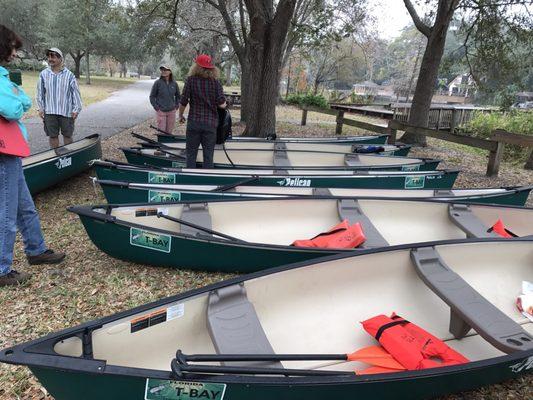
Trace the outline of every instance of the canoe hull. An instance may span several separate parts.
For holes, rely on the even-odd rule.
[[[101,182],[100,185],[109,204],[115,204],[153,202],[200,201],[198,200],[206,201],[226,199],[255,198],[260,197],[260,194],[248,193],[224,192],[199,191],[187,190],[178,190],[160,189],[155,186],[148,188],[143,188],[137,187],[133,188],[126,186],[112,185]],[[510,192],[487,196],[477,196],[470,199],[465,197],[458,198],[450,200],[466,203],[496,204],[501,205],[524,206],[530,191],[508,191]]]
[[[289,177],[271,176],[260,176],[250,184],[257,186],[299,186],[329,188],[365,188],[388,189],[452,189],[459,171],[446,171],[448,172],[425,175],[405,175],[380,177],[360,175],[356,176],[299,176],[293,175]],[[94,167],[99,180],[111,180],[127,182],[144,183],[196,184],[217,185],[235,184],[251,176],[236,176],[185,174],[153,170],[153,171],[109,167],[97,164]]]
[[[406,399],[426,399],[469,390],[511,379],[532,371],[532,357],[514,358],[508,361],[483,365],[478,368],[461,368],[451,371],[413,376],[407,376],[393,380],[356,381],[339,383],[266,384],[260,383],[216,382],[189,381],[181,386],[184,390],[189,386],[210,388],[223,392],[216,396],[202,398],[217,400],[269,400],[273,399],[286,400],[300,399],[313,400],[331,399],[336,400],[371,399],[389,400]],[[149,399],[174,400],[197,399],[199,394],[180,396],[146,396],[147,377],[64,371],[53,369],[32,367],[31,370],[56,400],[142,400]],[[160,384],[164,385],[169,380],[163,379],[159,380],[151,379],[149,387]],[[517,366],[530,366],[529,370],[525,368],[518,371]]]
[[[181,160],[177,158],[170,158],[166,156],[157,156],[146,154],[142,154],[135,150],[123,148],[124,155],[129,163],[141,166],[151,166],[173,168],[186,168],[185,160]],[[370,170],[391,171],[431,171],[436,170],[440,161],[436,160],[429,160],[421,163],[411,165],[375,166],[365,166],[351,167],[347,166],[337,167],[333,166],[331,167],[319,168],[326,170],[362,170],[366,171]],[[257,168],[254,166],[247,166],[235,164],[235,166],[229,164],[215,163],[214,168]],[[312,169],[312,167],[305,168],[300,167],[288,169]],[[197,167],[201,169],[202,163],[197,163]],[[271,169],[275,167],[269,167],[266,169]]]
[[[88,147],[41,162],[29,165],[23,169],[25,177],[30,193],[35,194],[76,175],[90,168],[90,161],[101,158],[102,154],[100,138]]]

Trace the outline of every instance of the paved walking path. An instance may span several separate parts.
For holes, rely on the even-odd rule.
[[[98,132],[104,138],[109,137],[128,128],[138,124],[155,115],[149,101],[149,95],[153,80],[142,80],[116,92],[103,101],[91,104],[83,109],[76,121],[74,141]],[[24,121],[29,133],[31,151],[34,153],[49,149],[48,140],[44,132],[42,121],[38,116]]]

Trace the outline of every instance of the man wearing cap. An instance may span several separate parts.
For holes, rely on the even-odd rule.
[[[82,108],[81,96],[76,78],[73,73],[64,66],[64,60],[63,53],[57,48],[51,48],[46,50],[47,59],[49,67],[41,72],[38,81],[36,98],[39,109],[39,114],[43,120],[45,133],[49,138],[50,147],[53,148],[59,147],[59,134],[63,134],[63,141],[65,145],[71,143],[74,130],[74,122]]]
[[[180,91],[177,83],[174,81],[172,71],[168,66],[162,65],[160,69],[161,74],[160,78],[155,81],[151,90],[150,97],[150,102],[156,113],[158,129],[164,132],[172,134],[175,127],[176,117],[176,112],[179,106],[180,95]]]

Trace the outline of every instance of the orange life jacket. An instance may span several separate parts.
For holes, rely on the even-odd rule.
[[[407,321],[400,317],[393,314],[391,318],[384,315],[377,316],[362,322],[364,329],[370,334],[401,364],[408,370],[415,370],[460,364],[469,362],[469,360],[448,346],[442,341],[416,325]]]
[[[320,234],[308,240],[297,240],[292,243],[292,246],[303,247],[332,248],[353,248],[362,244],[366,239],[362,230],[360,223],[357,223],[350,226],[347,220],[343,220],[343,221],[328,231]]]
[[[488,230],[489,232],[493,231],[499,235],[500,236],[506,238],[510,238],[517,237],[517,235],[507,229],[503,223],[502,219],[498,219],[496,223]]]

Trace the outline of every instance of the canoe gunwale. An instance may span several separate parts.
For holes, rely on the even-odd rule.
[[[361,141],[388,138],[389,134],[379,134],[377,135],[349,136],[340,137],[342,136],[323,137],[315,138],[302,138],[280,139],[271,140],[264,138],[247,138],[239,136],[236,136],[228,140],[239,142],[251,142],[262,141],[261,139],[267,142],[280,143],[280,142],[287,143],[351,143],[356,144]],[[186,135],[167,134],[158,132],[155,136],[165,138],[171,138],[178,142],[185,141]],[[375,143],[367,143],[371,145]]]
[[[533,185],[528,185],[524,186],[506,187],[497,188],[507,190],[505,192],[489,193],[474,195],[467,195],[423,197],[391,197],[390,199],[394,199],[407,201],[412,200],[424,200],[454,202],[460,203],[466,201],[470,204],[475,203],[476,200],[490,199],[496,197],[509,196],[533,190]],[[147,191],[151,190],[160,191],[175,191],[187,194],[208,194],[219,193],[222,197],[225,192],[216,190],[182,189],[180,188],[167,188],[162,186],[171,186],[174,184],[142,184],[145,186],[135,186],[140,184],[135,182],[119,181],[94,178],[93,182],[103,186],[117,187],[122,189]],[[358,199],[364,196],[347,196],[294,194],[243,192],[231,192],[233,196],[228,196],[228,200],[236,199],[242,196],[248,198],[252,197],[271,196],[274,198],[285,198],[290,197],[320,199]],[[384,198],[388,199],[390,197],[370,196],[364,197],[378,199]],[[477,190],[487,190],[496,188],[474,188]],[[473,188],[463,189],[466,190],[472,190]],[[185,186],[195,186],[193,185],[182,185]],[[390,189],[393,190],[403,190],[401,189]]]
[[[201,382],[218,382],[222,383],[280,385],[353,384],[375,383],[393,380],[406,380],[431,376],[449,374],[501,365],[509,369],[509,363],[533,357],[533,349],[471,362],[463,364],[422,370],[398,372],[393,374],[378,374],[367,376],[285,377],[265,377],[241,375],[209,375],[197,374],[180,378],[174,377],[170,371],[108,365],[105,360],[91,359],[53,354],[47,354],[45,346],[72,337],[98,329],[102,326],[128,317],[170,304],[208,293],[215,290],[272,274],[299,268],[319,262],[326,262],[354,256],[341,254],[308,261],[299,262],[239,276],[234,278],[165,298],[105,317],[84,323],[77,326],[52,333],[40,338],[8,348],[0,350],[0,362],[35,367],[84,373]],[[401,245],[384,248],[362,250],[360,254],[372,254],[390,251],[409,250],[428,246],[451,245],[461,245],[494,242],[508,242],[507,239],[495,238],[493,239],[459,239],[430,242],[418,245]],[[533,237],[513,239],[516,241],[533,243]],[[526,369],[520,372],[527,373]]]

